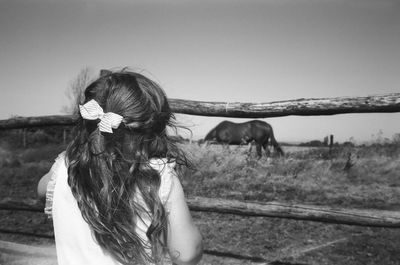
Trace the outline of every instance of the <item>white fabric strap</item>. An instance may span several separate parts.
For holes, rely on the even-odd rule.
[[[112,129],[114,129],[118,128],[123,119],[123,117],[122,116],[115,113],[111,112],[104,113],[104,112],[100,105],[93,99],[83,105],[79,105],[80,113],[83,119],[92,120],[100,119],[100,121],[98,125],[100,131],[109,133],[113,133]]]

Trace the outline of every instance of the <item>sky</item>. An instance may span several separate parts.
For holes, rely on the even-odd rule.
[[[160,84],[170,98],[205,101],[250,102],[256,103],[305,98],[317,98],[351,96],[364,96],[399,92],[400,70],[400,0],[247,0],[163,1],[92,0],[80,1],[41,0],[0,0],[0,119],[7,119],[13,116],[34,116],[62,114],[63,106],[70,104],[66,95],[67,88],[82,69],[88,66],[95,77],[101,69],[116,69],[127,66],[136,71],[140,71]],[[368,141],[381,137],[391,138],[394,134],[400,132],[399,113],[349,114],[327,116],[294,116],[262,119],[272,125],[278,141],[293,142],[321,139],[332,133],[337,141]],[[222,120],[241,122],[248,119],[239,119],[177,115],[178,122],[192,130],[194,140],[201,138]]]

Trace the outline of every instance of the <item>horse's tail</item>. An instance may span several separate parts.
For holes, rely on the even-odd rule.
[[[284,154],[283,150],[282,149],[276,140],[274,136],[274,134],[272,130],[271,131],[270,140],[272,145],[276,151],[277,151],[279,155],[283,156]]]

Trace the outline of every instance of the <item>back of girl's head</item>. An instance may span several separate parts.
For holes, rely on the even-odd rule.
[[[90,85],[85,89],[85,103],[93,99],[103,108],[104,112],[112,112],[122,116],[123,120],[120,128],[115,129],[119,131],[127,130],[133,134],[140,135],[144,137],[152,137],[162,135],[165,133],[166,126],[170,124],[172,114],[165,94],[161,88],[154,82],[144,76],[137,73],[127,72],[121,72],[117,73],[112,73],[101,77]],[[89,131],[93,128],[88,124]]]
[[[170,109],[166,95],[158,85],[141,74],[123,71],[105,75],[100,77],[87,87],[85,91],[85,103],[94,100],[98,103],[105,113],[114,113],[122,117],[122,121],[117,128],[113,128],[111,133],[101,131],[99,127],[99,119],[91,120],[80,118],[78,124],[77,135],[67,149],[68,171],[69,176],[68,182],[77,201],[83,217],[90,226],[98,243],[122,264],[132,264],[133,260],[140,264],[146,262],[158,262],[165,248],[164,244],[167,231],[165,210],[158,196],[158,191],[160,184],[160,174],[149,166],[150,158],[165,158],[170,161],[187,164],[184,155],[167,134],[167,126],[173,126],[174,117]],[[147,233],[150,244],[146,246],[135,232],[135,220],[143,214],[148,216],[152,221]],[[146,205],[139,204],[135,199],[139,191]]]

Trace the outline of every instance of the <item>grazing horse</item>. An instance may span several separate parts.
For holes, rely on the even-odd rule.
[[[254,141],[256,145],[256,149],[259,159],[262,155],[261,150],[264,149],[267,155],[269,153],[268,146],[269,140],[279,155],[283,155],[284,154],[278,143],[275,138],[273,132],[271,125],[263,121],[257,120],[247,121],[249,122],[239,123],[235,123],[228,121],[224,121],[219,124],[208,133],[204,139],[205,142],[214,142],[226,144],[231,145],[239,145],[252,143]]]

